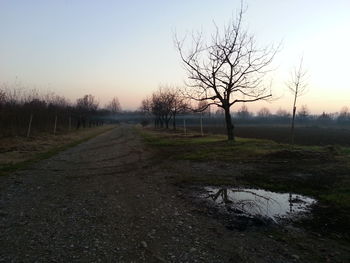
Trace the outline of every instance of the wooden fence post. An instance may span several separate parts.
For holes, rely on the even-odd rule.
[[[186,134],[186,119],[184,119],[183,121],[184,131],[185,136]]]
[[[71,130],[71,115],[69,115],[69,133]]]
[[[33,116],[33,114],[31,113],[28,127],[27,132],[27,137],[31,136],[30,135],[31,128]]]
[[[53,131],[54,135],[56,135],[57,121],[57,115],[55,115],[55,119],[54,128],[54,133]]]

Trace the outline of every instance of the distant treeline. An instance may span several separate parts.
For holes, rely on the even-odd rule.
[[[206,114],[194,113],[189,113],[185,114],[178,114],[176,121],[176,126],[181,128],[184,124],[184,119],[187,127],[191,127],[200,126],[202,122],[203,127],[207,127],[211,126],[216,127],[225,127],[225,119],[224,115],[212,114],[204,113]],[[299,126],[342,126],[350,127],[350,118],[341,116],[338,114],[322,114],[318,115],[310,115],[306,117],[298,116],[296,117],[295,124]],[[252,125],[272,126],[274,125],[289,126],[291,123],[291,116],[286,116],[271,115],[263,117],[256,115],[252,115],[248,117],[244,117],[240,116],[236,113],[233,113],[232,117],[235,122],[235,125],[241,126]],[[146,116],[142,123],[151,124],[152,117]],[[130,114],[129,119],[133,118]]]
[[[117,97],[113,98],[111,102],[103,108],[99,108],[99,103],[93,95],[89,94],[83,96],[72,103],[64,97],[51,93],[42,94],[36,90],[28,90],[21,88],[12,88],[0,87],[0,137],[13,136],[29,136],[41,133],[49,133],[54,134],[62,132],[67,132],[71,130],[101,125],[107,120],[109,120],[109,116],[121,110]]]
[[[328,113],[324,112],[321,114],[310,114],[304,105],[300,110],[296,116],[295,120],[296,124],[303,125],[350,125],[350,114],[347,107],[343,107],[340,112],[334,113]],[[291,114],[289,114],[284,110],[279,110],[274,114],[270,113],[267,108],[263,108],[254,115],[250,113],[239,111],[234,113],[234,117],[238,123],[249,124],[290,124],[291,120]]]
[[[184,125],[184,119],[187,126],[198,126],[199,119],[203,126],[220,126],[225,125],[225,111],[217,106],[214,111],[205,101],[200,101],[195,105],[186,100],[177,89],[166,87],[161,87],[149,97],[143,100],[141,104],[140,111],[144,113],[144,119],[141,124],[147,125],[153,122],[155,127],[164,128],[169,128],[170,120],[174,129],[178,126]],[[291,124],[292,117],[290,112],[281,108],[274,113],[265,107],[261,108],[256,114],[250,112],[244,103],[237,111],[231,112],[231,116],[235,124],[252,125],[260,124],[263,125],[287,125]],[[315,126],[339,125],[350,126],[350,113],[348,107],[343,107],[338,113],[328,113],[324,112],[318,115],[311,114],[306,105],[302,105],[295,115],[295,125],[317,125]]]
[[[301,115],[297,115],[295,121],[296,125],[305,126],[350,126],[350,114],[333,113],[327,114],[328,113],[323,113],[318,115],[314,114],[305,116]],[[246,115],[242,115],[237,112],[233,112],[232,117],[234,120],[236,125],[290,125],[291,121],[291,115],[287,114],[286,115],[270,114],[262,116],[258,114],[254,115],[252,114]],[[205,113],[196,113],[180,114],[178,117],[177,124],[181,126],[185,118],[186,121],[186,126],[198,126],[201,118],[204,126],[225,126],[225,121],[224,114],[203,112]]]
[[[0,86],[0,137],[13,136],[29,136],[41,133],[49,133],[53,134],[67,132],[71,130],[101,125],[107,122],[121,122],[140,123],[144,125],[153,124],[157,127],[169,128],[171,122],[172,128],[187,126],[206,126],[225,127],[225,116],[223,111],[215,107],[215,110],[202,101],[194,106],[185,99],[177,89],[165,88],[160,89],[142,102],[140,109],[136,111],[122,111],[120,104],[117,97],[112,98],[108,104],[101,107],[95,97],[90,94],[85,95],[72,102],[64,97],[51,93],[41,93],[35,90],[30,90],[22,88],[8,88]],[[272,114],[267,108],[263,108],[254,115],[244,104],[239,110],[233,112],[232,117],[237,125],[289,125],[291,121],[291,114],[281,109]],[[348,108],[344,107],[337,113],[324,113],[317,115],[311,114],[304,104],[296,114],[296,124],[306,126],[350,126],[350,114]]]

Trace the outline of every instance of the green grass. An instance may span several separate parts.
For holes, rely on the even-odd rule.
[[[350,147],[342,147],[338,146],[337,149],[337,150],[340,154],[345,156],[350,157]]]
[[[179,134],[173,133],[168,133],[152,132],[144,130],[138,130],[140,135],[144,138],[145,142],[149,144],[149,145],[158,146],[181,146],[191,144],[197,144],[210,143],[217,142],[225,140],[225,136],[219,135],[218,135],[207,137],[196,135],[189,135],[187,136]]]
[[[272,144],[258,143],[254,141],[244,141],[237,137],[237,140],[233,143],[225,141],[221,141],[219,144],[214,143],[206,147],[202,147],[191,152],[183,154],[183,159],[200,161],[211,160],[215,160],[219,159],[223,161],[244,160],[248,160],[260,158],[262,156],[273,152],[279,149],[278,145]]]
[[[323,194],[319,196],[322,200],[327,201],[340,207],[342,207],[350,209],[350,189],[345,189],[343,190],[337,189],[337,192],[332,192],[327,194]]]
[[[178,168],[176,175],[171,178],[171,182],[182,187],[197,185],[235,186],[254,187],[277,192],[290,192],[313,197],[318,200],[318,206],[313,211],[313,216],[302,220],[298,224],[308,230],[339,240],[339,235],[345,240],[350,240],[348,232],[343,229],[350,229],[350,148],[338,146],[304,146],[283,144],[268,140],[244,138],[238,138],[233,142],[228,142],[225,136],[207,135],[202,137],[197,134],[190,134],[186,136],[180,133],[149,130],[138,130],[147,144],[154,148],[158,158],[167,158],[170,162],[164,163],[176,166],[176,161],[186,160],[194,162],[202,162],[203,169],[195,171]]]
[[[233,142],[227,141],[226,136],[218,135],[207,135],[203,137],[196,133],[185,136],[179,133],[149,130],[139,130],[146,143],[147,143],[160,151],[162,155],[178,160],[189,160],[198,162],[219,161],[240,164],[244,163],[253,169],[244,173],[238,180],[243,184],[275,191],[290,191],[313,196],[325,202],[344,208],[350,208],[350,182],[349,178],[350,164],[350,148],[337,146],[306,146],[282,144],[269,140],[245,138],[238,138]],[[214,175],[182,175],[177,179],[181,182],[192,184],[207,184],[216,185],[233,183],[232,176],[216,174]],[[313,176],[298,177],[293,176],[293,173],[310,174]]]
[[[281,151],[301,152],[306,151],[310,153],[326,153],[330,151],[327,147],[315,146],[291,146],[287,144],[276,143],[276,142],[269,140],[245,138],[236,138],[235,141],[227,141],[226,136],[222,135],[210,135],[200,136],[200,134],[195,133],[186,135],[178,133],[161,131],[139,130],[140,135],[143,137],[146,143],[152,146],[170,150],[175,152],[174,158],[197,161],[215,160],[230,161],[248,161],[260,159],[270,154],[277,153]],[[176,151],[176,149],[183,149],[180,151]]]

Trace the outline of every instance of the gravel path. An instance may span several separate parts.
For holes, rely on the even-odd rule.
[[[269,238],[254,232],[244,233],[227,230],[220,222],[197,212],[199,208],[187,200],[181,189],[167,183],[168,172],[145,147],[131,126],[124,125],[71,149],[65,151],[47,160],[41,161],[30,168],[12,175],[0,178],[0,262],[294,262],[299,259],[293,253]]]

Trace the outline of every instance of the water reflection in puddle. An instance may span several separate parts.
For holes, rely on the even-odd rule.
[[[239,215],[253,217],[261,217],[268,218],[276,222],[279,219],[288,217],[292,217],[303,212],[307,212],[312,204],[316,203],[316,200],[302,195],[289,193],[279,193],[267,191],[261,189],[239,188],[229,188],[209,187],[205,187],[206,192],[202,197],[214,202],[218,206],[223,207],[229,212]]]

